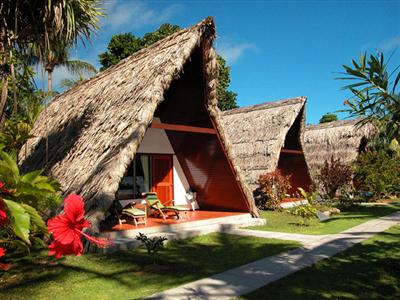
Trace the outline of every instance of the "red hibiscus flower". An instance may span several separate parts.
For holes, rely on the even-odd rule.
[[[5,249],[1,247],[0,248],[0,258],[4,256],[6,252],[6,249]]]
[[[53,218],[48,221],[48,229],[53,235],[54,241],[49,246],[49,255],[54,255],[57,259],[64,255],[74,254],[79,257],[82,253],[83,249],[81,238],[82,235],[91,242],[95,243],[98,247],[104,247],[108,245],[107,240],[97,239],[90,236],[82,231],[85,228],[90,228],[90,223],[84,219],[84,205],[83,200],[79,195],[71,194],[64,199],[64,213]]]
[[[4,263],[0,263],[0,270],[6,271],[10,269],[11,268],[11,264]],[[5,249],[1,247],[0,248],[0,258],[4,256],[6,252],[6,249]]]
[[[11,190],[9,190],[4,187],[4,183],[0,181],[0,193],[4,193],[7,194],[11,192]]]
[[[4,209],[4,203],[2,199],[0,197],[0,227],[2,227],[7,223],[8,219],[7,215]]]

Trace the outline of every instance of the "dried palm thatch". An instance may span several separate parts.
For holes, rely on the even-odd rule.
[[[306,97],[296,97],[298,98],[288,99],[230,110],[222,113],[223,117],[223,125],[229,141],[233,146],[233,154],[235,162],[239,167],[251,189],[254,191],[258,188],[257,181],[260,175],[274,171],[277,167],[281,150],[284,146],[286,135],[298,117],[300,118],[299,141],[301,143],[304,130],[305,110]]]
[[[318,183],[317,175],[324,162],[332,157],[336,159],[340,158],[341,162],[349,165],[357,159],[359,153],[366,145],[367,140],[370,138],[374,131],[372,126],[368,124],[362,125],[357,125],[359,120],[343,120],[341,121],[336,121],[314,125],[310,125],[306,126],[306,130],[304,138],[304,149],[307,163],[309,167],[311,176],[314,183]]]
[[[111,205],[127,167],[131,163],[149,125],[152,121],[156,108],[164,99],[164,95],[174,80],[179,78],[184,65],[197,47],[204,47],[204,58],[205,90],[207,102],[207,109],[219,128],[219,121],[216,94],[217,60],[212,45],[215,34],[214,20],[210,17],[194,26],[176,33],[136,53],[91,79],[56,97],[39,117],[31,133],[35,137],[29,140],[20,154],[23,169],[35,169],[42,168],[61,183],[64,195],[70,193],[80,194],[85,200],[85,204],[88,215],[94,226],[98,225]],[[246,194],[252,211],[256,214],[250,192],[244,183],[240,183]],[[46,140],[48,140],[48,151],[46,151]],[[48,158],[46,163],[46,153],[48,153]]]

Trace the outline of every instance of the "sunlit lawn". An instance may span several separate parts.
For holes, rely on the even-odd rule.
[[[243,297],[240,299],[289,299],[293,300],[300,299],[308,300],[313,299],[375,299],[396,300],[400,299],[400,225],[390,229],[329,259],[324,260],[310,267],[306,268]]]
[[[299,226],[298,224],[301,218],[293,215],[286,211],[261,211],[261,216],[266,219],[267,225],[250,227],[250,229],[258,230],[308,234],[330,234],[337,233],[375,218],[390,214],[400,209],[400,202],[394,202],[389,205],[360,205],[352,208],[337,215],[332,216],[332,218],[324,222],[320,222],[317,218],[311,220],[307,226]]]
[[[279,253],[299,246],[296,242],[214,233],[194,238],[170,243],[158,255],[158,264],[154,267],[144,249],[138,249],[126,252],[120,252],[106,255],[90,254],[79,257],[69,257],[59,260],[51,259],[43,252],[25,258],[15,259],[13,268],[9,271],[0,275],[0,299],[96,299],[135,299],[226,270],[261,258]]]

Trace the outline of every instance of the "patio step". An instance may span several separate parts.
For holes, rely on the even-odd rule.
[[[209,219],[182,223],[170,225],[157,226],[146,228],[112,232],[102,234],[102,236],[113,239],[112,246],[107,248],[104,252],[112,252],[120,250],[126,250],[138,247],[142,244],[135,239],[139,232],[146,234],[148,237],[161,236],[167,237],[167,242],[215,232],[228,232],[233,229],[243,227],[263,225],[266,223],[265,219],[256,218],[252,218],[250,214],[244,214],[242,215],[232,216]]]
[[[206,225],[214,225],[232,223],[236,222],[245,224],[247,222],[252,222],[251,220],[253,219],[250,214],[245,214],[234,215],[214,218],[199,220],[184,222],[180,223],[168,224],[157,226],[153,226],[149,227],[125,230],[106,232],[102,232],[101,236],[113,239],[120,238],[125,238],[136,237],[139,232],[143,233],[147,235],[155,233],[164,232],[170,232],[174,233],[179,232],[183,230],[194,229]],[[247,224],[242,226],[248,226]]]

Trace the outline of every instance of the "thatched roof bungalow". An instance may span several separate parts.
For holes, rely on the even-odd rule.
[[[76,193],[83,196],[88,216],[94,226],[98,225],[116,198],[127,194],[131,196],[150,189],[157,191],[160,197],[183,201],[185,192],[189,187],[197,191],[197,204],[201,209],[214,210],[243,211],[257,215],[251,193],[232,162],[230,147],[223,132],[216,98],[217,60],[212,44],[215,34],[214,20],[210,17],[194,26],[176,33],[136,53],[91,79],[56,97],[39,117],[31,133],[35,137],[30,139],[20,154],[22,169],[27,170],[42,168],[61,183],[63,194]]]
[[[304,137],[305,155],[312,179],[316,183],[318,182],[316,177],[320,169],[323,165],[325,161],[329,161],[332,157],[337,160],[339,157],[342,162],[349,165],[356,160],[360,152],[364,150],[368,140],[374,132],[372,125],[356,125],[360,121],[358,120],[344,120],[336,121],[314,125],[307,125]]]
[[[223,125],[229,140],[233,146],[233,154],[236,162],[239,166],[254,193],[258,187],[257,181],[260,175],[280,169],[283,174],[287,175],[291,175],[292,194],[296,192],[298,187],[302,187],[307,189],[310,183],[310,179],[302,148],[302,144],[304,128],[306,97],[298,97],[296,98],[244,107],[223,112]]]

